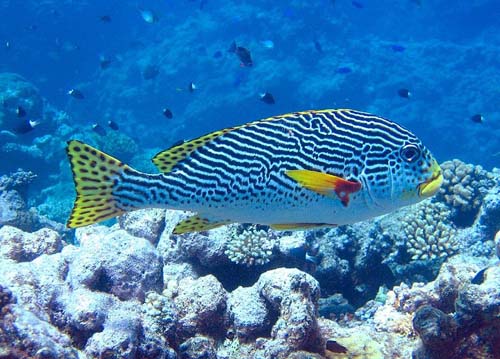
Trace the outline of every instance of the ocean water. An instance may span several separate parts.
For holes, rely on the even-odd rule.
[[[34,175],[20,191],[25,205],[12,206],[22,212],[32,207],[41,215],[62,225],[69,218],[75,195],[71,171],[65,150],[67,140],[80,139],[146,172],[157,172],[150,160],[157,153],[177,143],[217,130],[280,114],[311,109],[346,108],[369,112],[392,120],[414,132],[441,163],[455,159],[490,172],[500,166],[500,5],[498,0],[447,1],[441,0],[384,0],[252,1],[188,0],[138,1],[0,0],[0,178],[21,169]],[[439,265],[428,272],[423,264],[410,267],[398,266],[398,274],[380,274],[387,282],[377,281],[371,287],[368,279],[346,279],[338,286],[320,273],[330,294],[345,285],[348,299],[360,307],[381,286],[419,279],[427,281],[436,277]],[[443,196],[441,201],[449,203],[454,230],[470,227],[480,212],[482,202],[460,212],[460,205]],[[490,243],[500,227],[500,214],[490,208],[484,224]],[[246,65],[230,49],[233,42],[251,52],[252,66]],[[492,253],[492,245],[485,249],[476,242],[470,247],[486,257]],[[13,210],[4,203],[15,200],[7,196],[0,205],[10,209],[2,211],[5,219]],[[265,103],[260,96],[267,92],[273,95],[274,103]],[[38,122],[31,129],[19,130],[19,123]],[[227,268],[219,266],[212,271],[224,277]],[[63,233],[67,242],[74,242],[74,232]],[[357,289],[363,285],[369,287],[359,300]],[[256,273],[244,282],[250,284],[260,272]],[[31,229],[24,221],[20,228]],[[68,94],[75,89],[81,96]],[[320,231],[309,236],[326,235]],[[235,273],[246,276],[241,268]],[[173,116],[164,115],[167,108]],[[486,192],[472,198],[483,198]]]

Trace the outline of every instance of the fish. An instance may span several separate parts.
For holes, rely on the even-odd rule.
[[[99,20],[104,23],[110,23],[112,21],[111,16],[107,15],[101,15],[103,16],[99,16]]]
[[[214,52],[213,57],[214,59],[218,59],[222,58],[223,54],[222,55],[222,51],[218,50]]]
[[[111,59],[103,55],[100,55],[99,58],[99,64],[101,69],[105,69],[109,67],[112,61]]]
[[[26,116],[27,113],[26,112],[24,108],[20,106],[17,106],[16,111],[16,115],[18,118],[22,118]]]
[[[96,133],[101,136],[105,136],[106,134],[106,130],[99,124],[93,124],[92,126],[92,130]]]
[[[401,207],[419,202],[436,194],[443,181],[442,171],[432,154],[412,132],[386,118],[359,111],[346,109],[328,110],[293,112],[219,130],[174,146],[157,154],[152,160],[160,173],[151,174],[138,171],[117,159],[79,140],[68,140],[66,151],[70,162],[77,194],[71,214],[66,224],[68,228],[84,227],[141,208],[166,208],[191,211],[198,213],[175,225],[173,233],[178,234],[208,230],[232,223],[249,223],[267,225],[276,230],[301,230],[350,224],[391,212]]]
[[[16,134],[26,134],[30,132],[37,126],[41,123],[40,122],[33,120],[23,120],[17,124],[12,128],[12,132]]]
[[[359,9],[360,9],[364,8],[364,4],[358,1],[354,0],[351,2],[353,6]]]
[[[403,52],[407,49],[403,46],[398,44],[393,44],[390,46],[393,51],[396,52]]]
[[[66,93],[76,99],[80,99],[80,100],[85,98],[85,97],[81,91],[76,89],[71,89]]]
[[[119,127],[117,123],[111,120],[108,120],[107,124],[109,125],[107,126],[116,131],[120,130],[119,129]]]
[[[323,49],[320,42],[317,40],[315,40],[313,41],[314,45],[315,48],[318,53],[323,53]]]
[[[489,268],[490,267],[485,267],[475,274],[471,281],[472,284],[481,285],[484,281],[486,278],[486,272]]]
[[[484,121],[484,116],[481,114],[476,114],[472,116],[471,117],[471,121],[475,123],[483,123]]]
[[[173,118],[173,114],[171,110],[167,108],[164,108],[162,111],[163,114],[166,118],[171,119]]]
[[[139,11],[141,16],[145,22],[151,24],[156,23],[159,19],[155,13],[151,10],[147,9],[140,9]]]
[[[352,72],[352,69],[349,67],[345,66],[343,67],[339,67],[336,72],[339,74],[347,74]]]
[[[197,87],[195,83],[193,82],[191,82],[188,87],[188,91],[192,93],[193,92],[197,89]]]
[[[144,69],[142,73],[143,78],[146,80],[151,80],[157,77],[160,72],[160,70],[158,66],[153,64],[148,64]]]
[[[245,67],[249,67],[253,66],[253,62],[250,51],[244,47],[238,46],[237,45],[235,41],[234,40],[229,49],[229,52],[234,53],[236,54],[241,62],[241,66]]]
[[[275,104],[275,100],[272,94],[268,92],[265,92],[260,94],[260,100],[267,104]]]
[[[409,99],[410,98],[412,94],[411,93],[408,89],[404,88],[402,88],[397,91],[399,92],[397,92],[400,97],[407,98]]]

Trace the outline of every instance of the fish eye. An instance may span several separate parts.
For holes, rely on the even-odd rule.
[[[413,144],[410,144],[403,146],[400,151],[401,156],[405,161],[410,163],[414,162],[420,157],[421,153],[420,149],[415,145]]]

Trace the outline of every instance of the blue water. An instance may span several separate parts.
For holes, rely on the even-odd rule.
[[[18,167],[37,172],[38,179],[33,189],[33,206],[42,203],[50,193],[59,193],[57,188],[41,191],[57,184],[70,187],[71,179],[62,144],[70,138],[82,138],[100,147],[106,143],[113,154],[120,157],[120,148],[113,149],[113,140],[102,138],[91,130],[92,124],[114,120],[119,126],[119,132],[138,147],[127,158],[138,168],[149,169],[148,157],[182,139],[188,139],[217,129],[296,110],[347,107],[367,111],[389,118],[409,128],[419,136],[441,162],[453,158],[490,168],[500,165],[500,3],[495,0],[457,1],[358,1],[355,7],[351,1],[216,1],[142,1],[138,2],[108,1],[4,1],[0,3],[0,72],[17,73],[38,88],[41,96],[58,111],[67,112],[67,118],[54,124],[48,115],[29,137],[16,139],[27,146],[38,137],[50,135],[52,146],[41,146],[44,156],[34,158],[14,152],[0,153],[0,174]],[[253,67],[242,67],[237,57],[227,51],[233,41],[251,51]],[[152,10],[159,20],[150,24],[141,17],[140,9]],[[259,100],[259,92],[271,92],[277,102],[270,106]],[[84,92],[85,99],[79,101],[66,94],[72,87]],[[154,79],[145,79],[143,72],[148,65],[160,71]],[[112,59],[109,67],[103,70],[99,65],[100,55]],[[411,98],[402,98],[397,94],[400,88],[410,89]],[[475,123],[469,118],[478,113],[484,115],[485,123]],[[169,108],[175,117],[167,119],[162,113],[163,108]],[[192,93],[186,89],[192,81],[198,88]],[[261,42],[269,40],[275,45],[270,49]],[[111,18],[110,23],[99,20],[104,14]]]

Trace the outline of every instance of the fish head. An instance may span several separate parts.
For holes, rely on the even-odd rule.
[[[421,142],[417,137],[410,134],[402,143],[389,147],[384,147],[379,143],[365,144],[369,149],[365,154],[364,168],[361,173],[361,182],[365,185],[367,196],[378,207],[382,207],[387,212],[401,207],[419,202],[434,195],[439,189],[443,181],[442,171],[437,161],[428,149]]]

